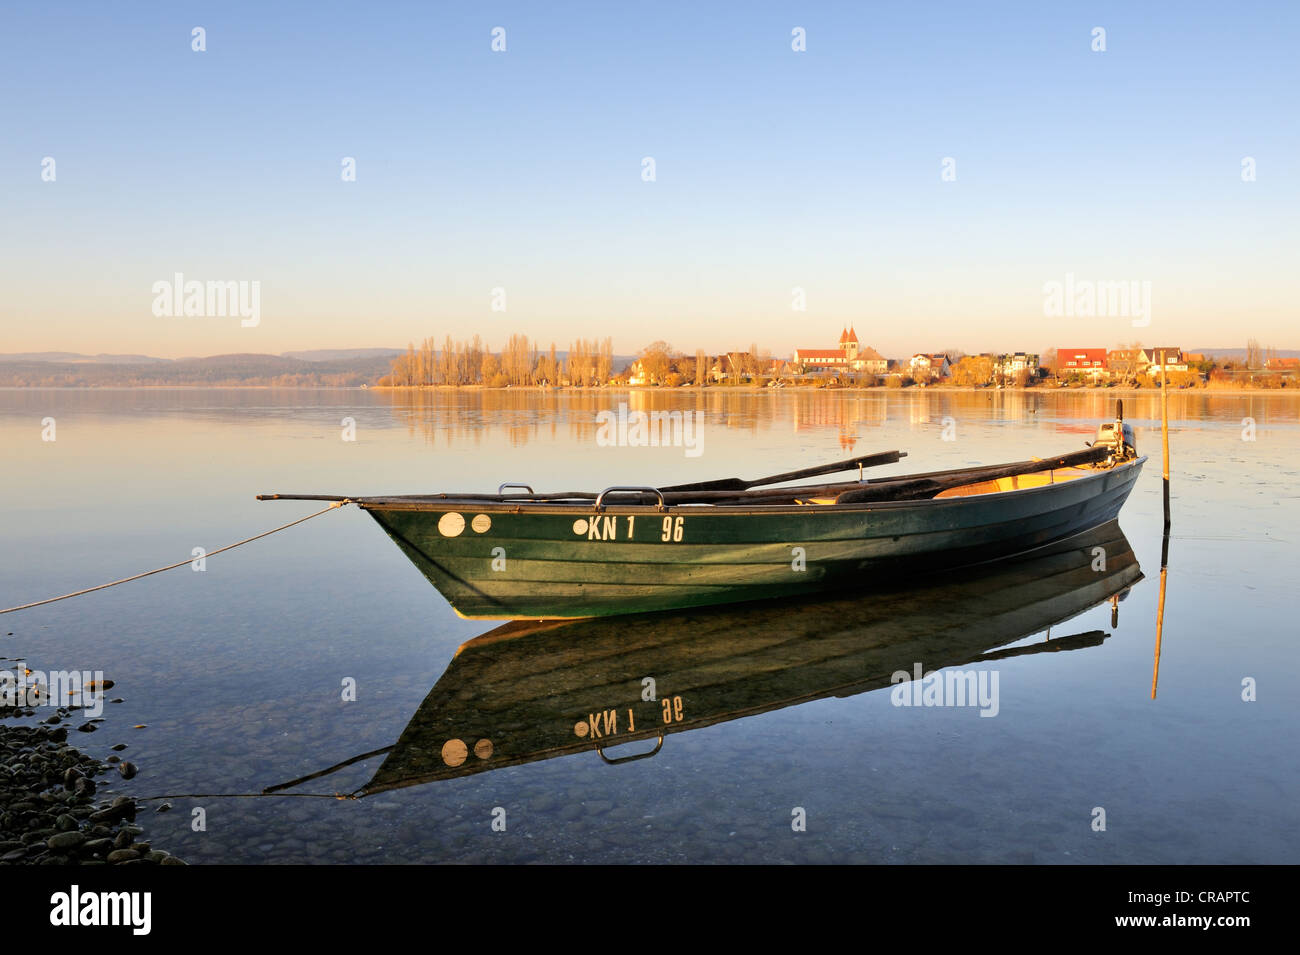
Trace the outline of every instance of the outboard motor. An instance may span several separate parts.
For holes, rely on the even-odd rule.
[[[1117,405],[1117,416],[1115,421],[1102,423],[1099,427],[1096,440],[1092,446],[1108,447],[1116,458],[1126,458],[1129,449],[1136,456],[1136,447],[1135,434],[1132,426],[1123,421],[1122,400]]]

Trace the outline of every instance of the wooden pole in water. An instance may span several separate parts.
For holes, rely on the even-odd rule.
[[[1163,512],[1165,533],[1167,534],[1171,525],[1170,504],[1170,462],[1168,424],[1168,404],[1166,354],[1162,349],[1160,353],[1161,369],[1161,401],[1163,456]]]
[[[1166,590],[1169,534],[1171,524],[1170,503],[1170,461],[1168,437],[1168,409],[1167,374],[1165,353],[1162,349],[1160,353],[1161,369],[1161,401],[1163,456],[1163,516],[1164,520],[1161,565],[1157,613],[1157,624],[1151,692],[1151,699],[1156,700],[1161,651]]]
[[[1163,560],[1160,575],[1157,616],[1157,625],[1153,669],[1153,676],[1151,688],[1151,699],[1156,700],[1161,649],[1166,589],[1167,568]]]

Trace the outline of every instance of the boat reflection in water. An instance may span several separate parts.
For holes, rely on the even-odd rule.
[[[1027,555],[918,581],[915,586],[819,599],[574,621],[509,623],[462,645],[367,785],[353,795],[359,796],[592,750],[614,763],[654,755],[667,735],[833,696],[844,697],[891,686],[891,675],[923,663],[927,671],[1021,655],[1101,645],[1108,633],[1096,630],[1000,650],[1125,592],[1143,576],[1128,542],[1114,522]],[[615,757],[604,750],[639,739],[655,745],[627,748],[635,755]]]

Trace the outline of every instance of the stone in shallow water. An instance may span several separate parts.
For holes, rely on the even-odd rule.
[[[114,805],[94,812],[88,817],[92,823],[105,823],[110,824],[124,818],[134,818],[135,809],[133,805],[122,804],[124,805]]]
[[[85,835],[78,831],[65,831],[52,836],[45,842],[50,850],[62,850],[71,849],[81,845],[86,841]]]

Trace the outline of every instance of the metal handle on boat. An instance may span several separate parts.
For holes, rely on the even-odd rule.
[[[530,494],[535,493],[532,487],[526,484],[520,483],[501,483],[498,488],[497,495],[503,495],[506,488],[518,488],[526,490]]]
[[[653,493],[658,497],[658,506],[661,510],[666,507],[663,494],[658,488],[646,486],[612,486],[604,489],[597,497],[594,503],[594,507],[597,511],[603,508],[603,501],[606,495],[611,493],[622,492]]]
[[[649,758],[657,754],[661,749],[664,742],[664,737],[661,731],[658,736],[656,745],[653,750],[643,753],[624,757],[610,758],[605,755],[603,747],[597,745],[596,750],[603,761],[610,765],[616,765]]]

